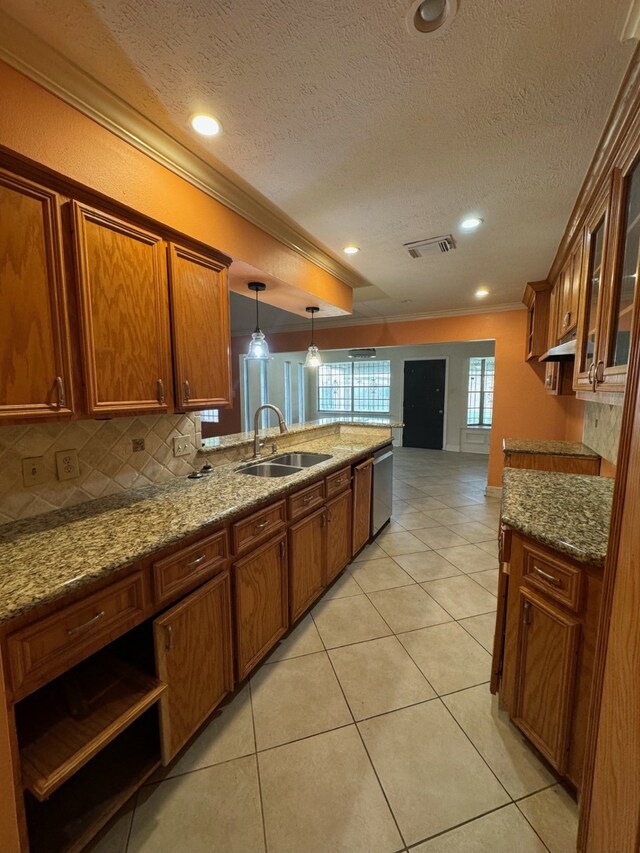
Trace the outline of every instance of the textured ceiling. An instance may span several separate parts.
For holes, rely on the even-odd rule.
[[[470,307],[477,284],[489,286],[488,305],[518,302],[525,282],[545,277],[635,45],[618,41],[630,0],[461,0],[457,17],[442,37],[421,39],[408,34],[404,19],[411,2],[372,0],[56,0],[2,0],[3,9],[180,141],[257,189],[334,252],[350,241],[362,247],[352,264],[372,285],[355,291],[357,314],[392,316]],[[453,252],[412,261],[401,246],[406,242],[452,232],[459,247]],[[203,143],[186,125],[194,111],[210,111],[223,122],[221,137]],[[473,212],[486,221],[472,236],[459,232],[459,220]]]

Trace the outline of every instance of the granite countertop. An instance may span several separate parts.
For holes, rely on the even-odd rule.
[[[44,603],[59,599],[68,593],[138,560],[210,525],[224,522],[248,512],[351,462],[360,455],[370,452],[390,442],[390,431],[371,428],[347,435],[333,434],[300,443],[299,450],[332,454],[331,459],[286,477],[269,479],[237,473],[238,463],[218,466],[201,480],[180,479],[163,486],[151,486],[122,495],[115,495],[0,527],[0,624]]]
[[[556,473],[506,468],[503,473],[502,522],[512,528],[544,544],[581,562],[603,567],[607,550],[614,480],[597,476]]]
[[[598,454],[590,448],[580,442],[547,440],[513,439],[505,438],[503,441],[503,448],[505,452],[548,455],[558,455],[584,457],[591,458],[599,458]]]
[[[386,428],[390,429],[403,427],[403,423],[394,421],[388,418],[349,416],[328,417],[289,426],[286,434],[282,435],[277,425],[266,428],[260,428],[260,439],[267,439],[274,438],[281,442],[286,441],[287,445],[299,435],[302,440],[309,441],[313,432],[324,432],[327,427],[333,427],[337,429],[342,426],[355,429],[378,428]],[[221,451],[252,446],[254,438],[254,432],[250,431],[202,439],[202,444],[197,453],[208,456]],[[270,415],[274,420],[276,415]]]

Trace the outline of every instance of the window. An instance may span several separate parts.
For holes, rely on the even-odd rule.
[[[298,363],[298,423],[304,423],[306,414],[305,395],[305,369],[303,363]]]
[[[467,426],[492,426],[492,417],[494,382],[494,357],[472,357],[469,363],[469,382],[468,387]]]
[[[345,362],[321,365],[318,369],[318,411],[325,412],[389,413],[390,408],[390,361],[376,360],[361,362]]]
[[[214,423],[219,423],[219,409],[212,409],[210,410],[204,410],[200,412],[200,416],[202,421]]]
[[[287,361],[284,364],[284,414],[286,425],[292,425],[292,387],[291,366],[291,362]]]

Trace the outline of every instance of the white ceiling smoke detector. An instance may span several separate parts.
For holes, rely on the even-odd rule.
[[[455,249],[456,245],[452,235],[447,235],[443,236],[438,236],[408,243],[403,244],[412,258],[417,259],[429,254],[440,253],[445,253]]]
[[[416,36],[433,36],[441,34],[450,24],[457,12],[458,0],[414,0],[409,9],[406,22],[410,34]]]

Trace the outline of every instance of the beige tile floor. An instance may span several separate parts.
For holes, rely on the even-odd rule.
[[[486,456],[398,448],[395,458],[393,523],[362,553],[171,765],[146,785],[92,846],[92,853],[402,853],[571,853],[575,848],[577,807],[503,714],[488,689],[496,598],[498,500],[485,498]]]

